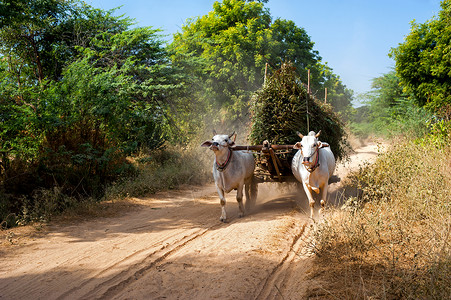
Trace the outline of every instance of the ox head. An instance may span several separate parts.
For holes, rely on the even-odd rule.
[[[302,135],[301,133],[297,132],[298,136],[302,139],[301,142],[297,142],[292,148],[301,150],[301,151],[303,158],[303,162],[301,162],[305,165],[310,165],[316,163],[312,160],[314,159],[314,155],[318,150],[321,146],[321,142],[318,139],[319,136],[321,132],[321,129],[316,135],[314,131],[308,132],[310,133],[306,136]]]
[[[235,145],[236,134],[234,131],[231,135],[226,135],[216,134],[216,131],[213,131],[213,136],[212,140],[206,141],[201,144],[201,147],[209,147],[209,149],[215,152],[221,152],[225,151],[231,146]]]

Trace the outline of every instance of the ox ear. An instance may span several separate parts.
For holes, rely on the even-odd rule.
[[[209,147],[213,144],[212,143],[211,141],[206,141],[202,143],[201,146],[202,147]]]
[[[299,142],[297,142],[293,147],[293,149],[301,149],[302,147],[301,143]]]
[[[298,136],[302,139],[304,137],[301,133],[297,131],[298,132],[296,132]]]
[[[321,132],[321,130],[314,136],[317,138],[320,136]]]

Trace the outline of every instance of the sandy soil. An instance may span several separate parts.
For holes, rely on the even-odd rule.
[[[286,186],[266,183],[259,185],[259,197],[256,208],[243,218],[238,218],[238,209],[233,192],[227,195],[228,223],[221,223],[219,200],[213,185],[187,188],[183,190],[160,193],[147,198],[133,199],[134,208],[118,216],[74,223],[63,223],[48,225],[38,230],[15,229],[1,232],[3,241],[0,247],[0,299],[303,299],[307,289],[319,284],[307,279],[312,266],[312,221],[307,217],[308,205],[303,192]],[[378,148],[374,143],[357,149],[349,163],[337,167],[336,176],[343,179],[349,170],[355,168],[364,161],[375,157]],[[336,202],[340,194],[340,181],[331,185],[331,202]]]

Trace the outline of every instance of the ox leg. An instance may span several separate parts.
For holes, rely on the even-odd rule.
[[[237,190],[237,194],[236,198],[238,203],[240,212],[239,216],[240,218],[244,216],[244,212],[243,199],[243,189],[244,183],[242,184],[240,184]]]
[[[310,216],[313,220],[314,213],[314,210],[315,200],[313,199],[312,192],[311,188],[304,182],[303,181],[303,185],[304,189],[309,201],[309,204],[311,212]]]
[[[225,193],[221,188],[217,187],[218,194],[220,199],[221,209],[221,215],[220,220],[221,222],[225,222],[226,220],[226,216],[225,203],[226,205]]]
[[[324,187],[322,189],[321,204],[321,209],[319,211],[320,217],[324,211],[325,205],[327,199],[328,189],[328,183],[325,183]]]
[[[245,183],[244,188],[246,201],[245,204],[245,210],[248,211],[250,210],[251,203],[250,192],[250,183]]]

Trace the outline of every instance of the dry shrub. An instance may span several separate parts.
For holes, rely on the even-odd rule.
[[[120,199],[126,197],[137,197],[168,189],[172,189],[184,184],[196,185],[205,183],[212,178],[211,173],[211,160],[201,148],[196,145],[184,148],[176,146],[166,146],[164,149],[151,151],[151,153],[143,154],[133,159],[133,163],[138,171],[136,176],[115,183],[107,188],[105,198],[108,200]]]
[[[351,198],[341,210],[332,211],[318,228],[316,248],[318,252],[316,261],[318,266],[317,275],[324,279],[324,288],[340,299],[446,299],[451,293],[451,254],[450,249],[451,213],[451,154],[450,148],[440,150],[431,146],[418,145],[412,142],[399,142],[389,151],[380,155],[374,164],[365,166],[351,176],[348,185],[360,188],[359,198]],[[312,295],[317,295],[319,291],[311,291]]]
[[[153,150],[128,160],[127,165],[133,167],[134,173],[130,173],[106,187],[103,200],[114,201],[130,197],[137,197],[163,190],[176,188],[184,184],[201,184],[211,180],[211,159],[204,150],[197,145],[183,148],[170,145],[158,150]],[[17,225],[24,225],[30,222],[46,222],[57,216],[65,217],[96,216],[102,211],[101,215],[105,215],[105,201],[99,203],[99,198],[87,197],[78,197],[66,192],[63,185],[56,185],[51,188],[35,189],[30,197],[23,196],[18,200],[0,190],[0,228],[8,228]],[[9,203],[17,203],[17,207],[13,213]],[[60,160],[53,159],[53,163],[59,163]],[[66,172],[67,177],[73,175]]]

